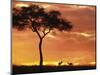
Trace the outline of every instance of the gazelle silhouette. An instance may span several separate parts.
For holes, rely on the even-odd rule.
[[[64,61],[62,61],[61,60],[58,64],[60,67],[63,62]]]

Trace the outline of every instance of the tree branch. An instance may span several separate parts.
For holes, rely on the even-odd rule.
[[[45,31],[43,33],[45,34],[42,36],[42,40],[49,32],[50,34],[51,29],[49,29],[49,30],[46,34]],[[45,28],[45,30],[46,30],[46,29]]]
[[[34,33],[35,31],[41,40],[42,38],[40,34],[36,28],[34,27],[32,19],[29,17],[29,19],[32,25],[32,30]]]
[[[31,27],[33,27],[32,30],[34,33],[35,31],[41,40],[42,38],[40,34],[34,26]]]
[[[46,28],[44,28],[43,32],[42,30],[43,34],[45,34],[45,32]]]
[[[30,16],[29,15],[29,19],[31,23],[33,22]]]

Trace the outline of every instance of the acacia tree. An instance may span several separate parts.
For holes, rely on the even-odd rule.
[[[72,27],[71,23],[70,22],[66,20],[61,17],[61,13],[59,11],[53,10],[47,12],[44,8],[38,5],[31,5],[28,7],[20,7],[19,9],[15,8],[13,8],[13,13],[12,11],[13,17],[13,27],[15,27],[20,30],[22,30],[26,28],[30,28],[31,30],[37,34],[40,40],[39,42],[39,46],[40,62],[40,66],[44,65],[43,64],[43,60],[42,45],[43,39],[44,39],[46,35],[47,35],[54,29],[58,29],[60,31],[69,31]]]

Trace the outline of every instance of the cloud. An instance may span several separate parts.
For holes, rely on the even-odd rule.
[[[72,35],[82,36],[88,38],[94,36],[94,33],[90,33],[82,32],[70,32],[72,33],[68,33]]]
[[[20,3],[18,4],[16,4],[15,7],[24,7],[22,6],[27,7],[30,6],[28,4]]]
[[[50,34],[48,34],[47,37],[51,38],[56,39],[56,37],[54,35]]]
[[[64,32],[63,34],[59,33],[61,34],[56,35],[57,39],[61,40],[62,42],[61,38],[62,39],[66,42],[67,40],[67,42],[78,43],[84,43],[91,42],[95,42],[95,33],[93,32]]]

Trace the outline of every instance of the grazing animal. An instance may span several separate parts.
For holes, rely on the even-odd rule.
[[[73,63],[69,62],[67,62],[69,66],[73,66]]]
[[[60,67],[63,62],[64,61],[62,61],[61,60],[58,64]]]

